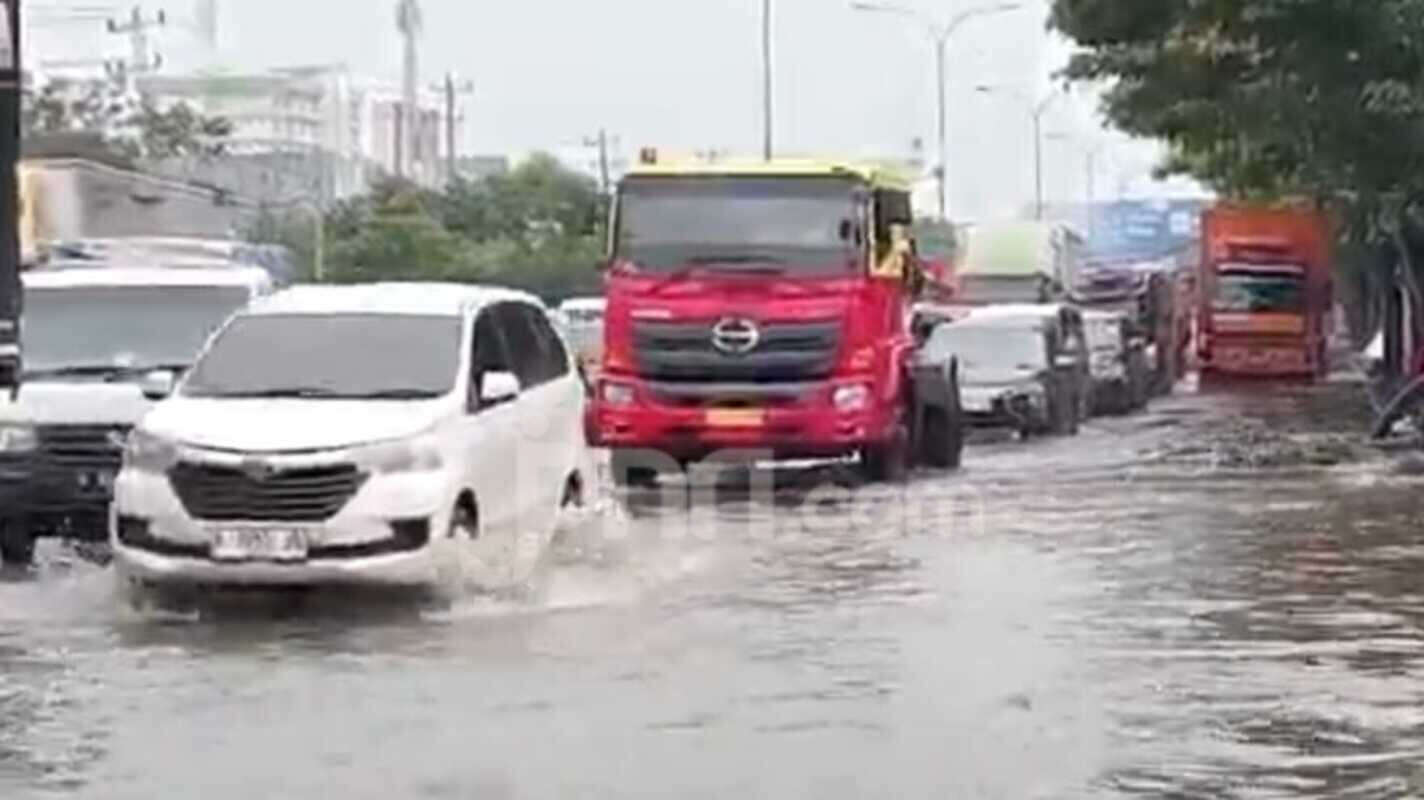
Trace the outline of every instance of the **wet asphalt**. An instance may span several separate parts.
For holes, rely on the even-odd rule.
[[[958,474],[920,473],[906,488],[856,488],[832,469],[790,473],[770,494],[765,482],[674,490],[661,497],[600,498],[591,512],[567,522],[549,562],[526,590],[437,601],[325,595],[166,617],[127,610],[111,573],[50,545],[36,570],[0,580],[0,798],[592,798],[1392,798],[1424,795],[1424,477],[1401,475],[1391,456],[1357,446],[1368,426],[1361,387],[1343,380],[1316,387],[1184,388],[1143,415],[1093,421],[1077,439],[977,443]],[[1240,458],[1243,448],[1295,455]]]

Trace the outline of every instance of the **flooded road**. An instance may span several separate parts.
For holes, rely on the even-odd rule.
[[[809,480],[771,504],[729,499],[687,510],[604,513],[571,525],[537,585],[518,597],[470,597],[442,610],[332,598],[284,614],[242,613],[199,619],[144,619],[122,610],[110,573],[51,554],[37,576],[0,584],[0,798],[476,798],[731,797],[746,798],[1398,797],[1424,794],[1424,479],[1398,475],[1388,460],[1308,459],[1256,464],[1219,456],[1223,445],[1270,433],[1309,443],[1365,428],[1360,387],[1334,383],[1319,388],[1177,396],[1136,418],[1094,421],[1079,439],[971,447],[962,474],[921,476],[905,490],[851,490]]]

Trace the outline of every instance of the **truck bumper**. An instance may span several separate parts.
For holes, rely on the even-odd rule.
[[[868,377],[861,379],[826,381],[793,385],[670,387],[621,377],[611,381],[632,389],[633,401],[616,405],[606,402],[603,381],[586,414],[586,433],[591,446],[618,449],[650,449],[683,460],[696,460],[722,450],[764,450],[777,459],[828,458],[850,454],[867,445],[883,443],[892,437],[900,405],[876,396],[879,385]],[[838,388],[859,385],[868,388],[865,406],[851,410],[839,410],[832,401]],[[727,416],[726,411],[744,412]]]
[[[1318,363],[1317,354],[1303,343],[1263,343],[1222,341],[1203,354],[1202,373],[1245,378],[1255,377],[1272,378],[1311,378],[1323,372],[1323,365]]]

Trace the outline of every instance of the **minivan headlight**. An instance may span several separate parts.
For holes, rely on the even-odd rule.
[[[136,427],[130,433],[123,453],[123,464],[125,468],[152,473],[165,473],[177,463],[179,456],[177,445],[172,441]]]
[[[0,425],[0,453],[7,454],[21,454],[33,452],[38,448],[38,438],[36,430],[32,425]]]
[[[356,451],[354,459],[359,466],[372,473],[391,474],[418,472],[431,472],[441,469],[444,461],[434,436],[423,436],[416,439],[382,443],[363,447]]]

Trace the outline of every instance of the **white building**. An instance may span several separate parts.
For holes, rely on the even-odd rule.
[[[369,188],[372,179],[381,174],[395,175],[402,148],[411,148],[411,180],[433,187],[444,180],[443,107],[434,91],[419,96],[416,131],[411,136],[404,130],[399,89],[394,85],[353,75],[342,65],[314,65],[249,72],[215,71],[176,76],[156,75],[141,79],[140,90],[161,102],[186,102],[206,114],[228,118],[234,126],[230,147],[234,157],[281,163],[269,168],[289,173],[268,175],[265,183],[288,188],[306,186],[322,201],[360,194]]]

